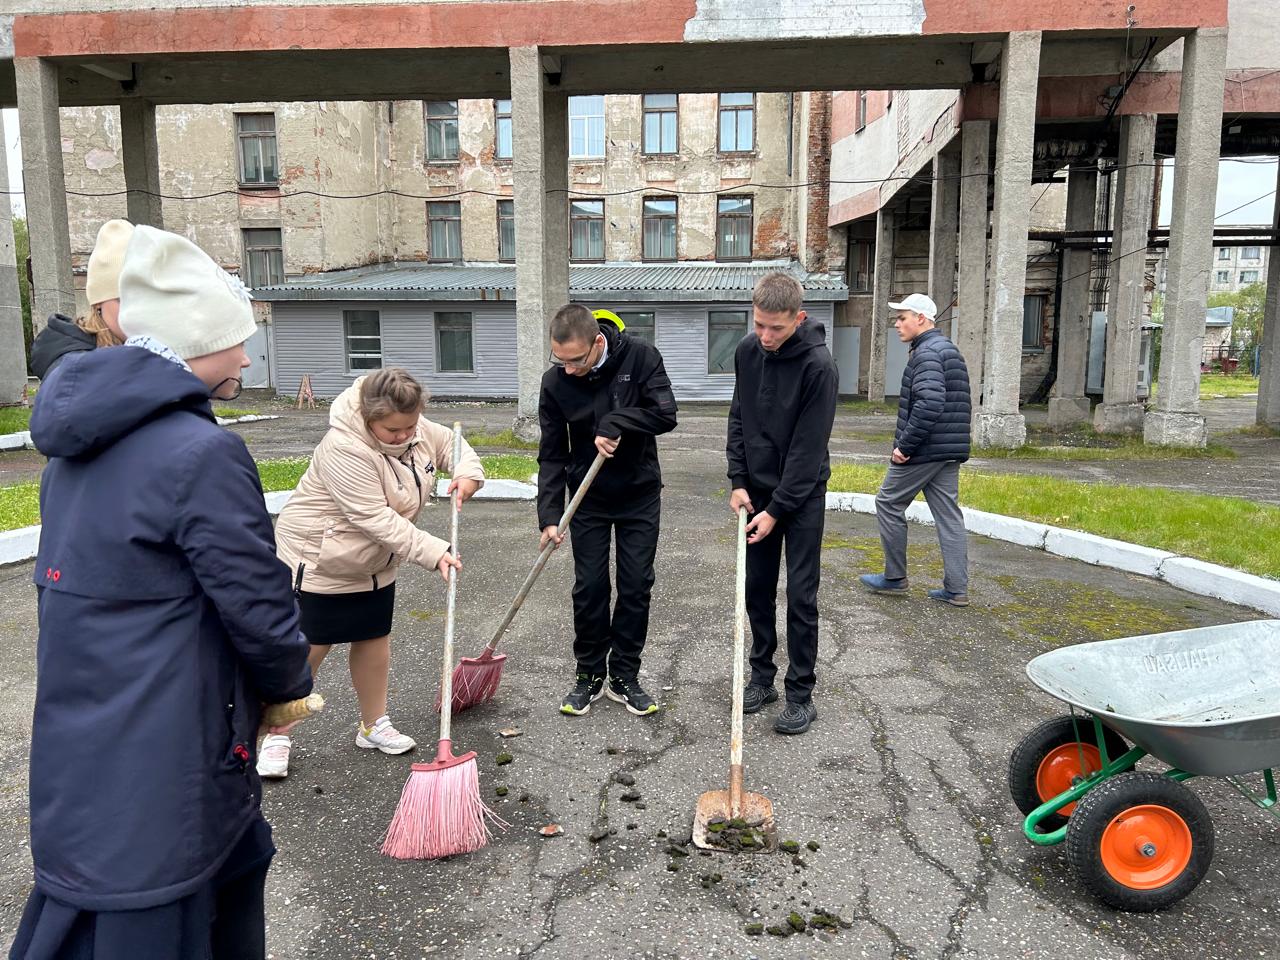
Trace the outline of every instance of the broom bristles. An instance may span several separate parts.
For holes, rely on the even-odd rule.
[[[452,711],[457,713],[490,701],[495,697],[500,685],[505,658],[505,653],[490,657],[464,658],[454,670],[452,682]],[[437,695],[436,710],[440,709],[440,701]]]
[[[505,829],[506,824],[481,801],[476,760],[472,757],[434,770],[430,765],[415,765],[404,787],[400,801],[383,843],[382,853],[397,859],[433,859],[475,851],[487,845],[490,835],[488,820]]]

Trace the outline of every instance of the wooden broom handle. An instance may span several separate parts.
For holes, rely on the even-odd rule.
[[[441,680],[440,741],[451,741],[451,712],[452,708],[453,652],[457,586],[457,567],[450,566],[448,570],[448,582],[442,676]],[[456,487],[450,499],[451,513],[449,553],[454,557],[458,557],[460,490]],[[452,467],[455,474],[461,458],[462,446],[461,423],[455,422],[453,428],[453,446]]]
[[[733,669],[732,674],[733,696],[731,737],[730,797],[731,817],[737,817],[741,815],[743,783],[744,671],[746,602],[745,592],[747,539],[746,535],[747,511],[744,505],[738,509],[735,589],[735,608],[733,630]]]

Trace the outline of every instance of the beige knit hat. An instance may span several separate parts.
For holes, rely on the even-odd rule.
[[[88,303],[92,305],[119,298],[119,278],[126,248],[135,228],[129,221],[121,219],[112,219],[103,224],[98,233],[87,266],[86,295]]]
[[[147,335],[169,347],[184,360],[215,353],[243,343],[257,331],[249,292],[239,280],[226,272],[195,244],[175,234],[146,226],[137,226],[129,242],[120,276],[121,309],[118,322],[127,337]]]

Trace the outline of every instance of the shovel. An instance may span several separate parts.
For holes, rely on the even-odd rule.
[[[771,801],[760,794],[743,791],[743,700],[744,690],[746,539],[747,511],[743,506],[738,513],[736,578],[732,685],[733,697],[729,789],[704,792],[698,799],[692,834],[693,843],[699,848],[712,851],[741,851],[762,852],[776,850],[777,834]],[[726,842],[731,837],[741,838],[741,843]]]

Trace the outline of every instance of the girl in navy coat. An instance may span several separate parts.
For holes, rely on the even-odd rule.
[[[41,483],[42,534],[35,572],[40,628],[30,771],[31,845],[36,878],[10,958],[259,958],[264,955],[263,884],[274,846],[260,807],[261,786],[253,765],[261,705],[309,694],[312,680],[286,568],[278,560],[255,466],[241,438],[216,426],[209,400],[237,396],[246,356],[241,345],[256,328],[244,288],[188,240],[139,226],[128,246],[121,278],[121,327],[131,337],[122,348],[73,354],[56,367],[40,390],[31,422],[33,441],[50,459]]]

